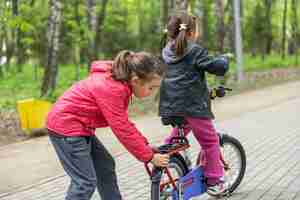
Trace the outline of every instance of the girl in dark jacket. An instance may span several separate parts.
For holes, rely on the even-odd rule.
[[[209,57],[207,50],[196,44],[198,33],[197,21],[195,17],[183,13],[169,18],[166,31],[167,36],[167,40],[162,51],[162,56],[167,65],[167,69],[161,85],[159,113],[163,120],[181,117],[184,118],[185,124],[184,126],[185,134],[188,134],[191,130],[202,148],[202,163],[206,163],[203,167],[205,175],[207,179],[208,188],[208,192],[215,194],[222,193],[225,189],[221,179],[224,173],[220,158],[219,140],[212,121],[214,117],[212,112],[209,91],[207,85],[205,73],[207,72],[219,76],[223,76],[228,69],[228,62],[226,58],[222,57]],[[170,137],[165,141],[169,142],[170,138],[178,134],[178,129],[174,128]]]

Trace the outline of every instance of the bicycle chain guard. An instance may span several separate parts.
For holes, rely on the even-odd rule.
[[[204,172],[203,174],[203,170],[200,166],[192,170],[186,175],[180,178],[178,182],[179,187],[179,191],[177,190],[173,190],[172,196],[173,200],[188,200],[193,197],[199,196],[207,191],[207,187],[205,183]]]

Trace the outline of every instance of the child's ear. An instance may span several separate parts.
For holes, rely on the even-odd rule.
[[[139,78],[135,75],[133,75],[130,80],[130,84],[133,85],[137,85],[139,82]]]
[[[196,32],[189,32],[188,37],[190,37],[192,39],[197,39],[198,35],[198,33]]]

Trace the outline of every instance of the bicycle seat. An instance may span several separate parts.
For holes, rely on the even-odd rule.
[[[186,143],[177,143],[165,144],[158,147],[159,152],[163,154],[169,153],[171,152],[175,152],[183,150],[187,148],[189,148],[189,144],[187,140],[186,139]]]
[[[174,127],[181,127],[183,126],[185,121],[184,117],[178,116],[169,116],[167,117],[163,117],[161,118],[163,125],[172,125]]]

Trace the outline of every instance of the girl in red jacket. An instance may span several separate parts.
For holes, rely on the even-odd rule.
[[[122,198],[118,187],[115,169],[115,161],[111,155],[95,135],[95,129],[109,126],[118,139],[126,148],[131,153],[139,160],[145,162],[151,161],[155,166],[166,166],[169,159],[167,155],[158,154],[154,154],[146,139],[137,129],[133,123],[129,121],[127,110],[132,94],[138,98],[142,98],[151,95],[155,88],[159,87],[163,70],[162,66],[155,57],[145,52],[140,52],[122,51],[117,56],[114,61],[97,61],[92,63],[90,76],[74,85],[62,95],[54,105],[48,116],[47,123],[50,139],[56,151],[58,157],[64,169],[71,179],[71,183],[67,192],[66,200],[86,200],[90,199],[96,187],[100,194],[102,200],[121,200]]]

